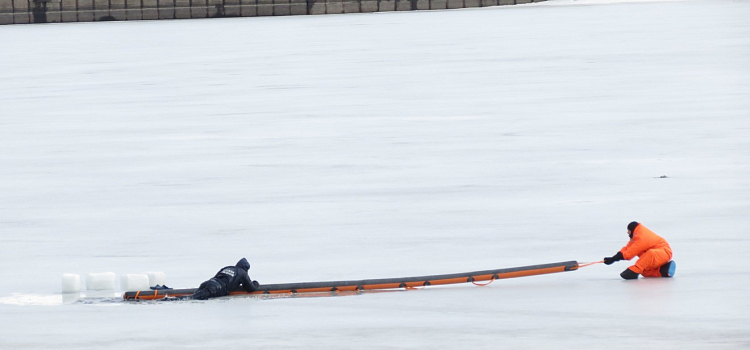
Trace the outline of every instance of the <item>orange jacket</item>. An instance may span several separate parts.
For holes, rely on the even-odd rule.
[[[624,259],[629,260],[636,256],[640,256],[647,251],[651,249],[663,249],[667,250],[671,253],[671,248],[665,239],[657,235],[640,223],[634,230],[632,238],[627,245],[620,250]]]

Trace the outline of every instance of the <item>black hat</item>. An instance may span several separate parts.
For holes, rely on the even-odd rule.
[[[236,265],[236,266],[241,268],[245,270],[249,270],[250,266],[249,262],[243,257],[241,260],[240,259]]]
[[[632,232],[636,229],[635,228],[639,225],[639,223],[635,221],[628,223],[627,229]]]

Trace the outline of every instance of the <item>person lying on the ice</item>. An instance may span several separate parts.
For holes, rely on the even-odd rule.
[[[237,289],[241,284],[245,291],[250,292],[256,291],[259,286],[258,282],[253,280],[249,277],[248,272],[250,265],[246,259],[242,258],[235,266],[227,266],[223,268],[212,278],[202,283],[197,291],[192,295],[192,299],[201,300],[205,300],[211,298],[225,296]]]
[[[665,239],[659,236],[641,224],[635,221],[628,224],[627,231],[631,241],[613,256],[604,258],[604,263],[608,265],[621,260],[630,260],[634,257],[639,256],[638,261],[619,275],[626,280],[637,279],[639,274],[645,277],[670,277],[674,276],[676,265],[674,261],[671,261],[672,256],[672,252],[671,248]]]

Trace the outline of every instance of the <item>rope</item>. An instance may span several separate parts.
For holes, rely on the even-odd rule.
[[[494,275],[490,280],[489,282],[481,284],[480,283],[476,283],[473,279],[471,282],[472,283],[475,285],[480,286],[485,286],[491,284],[495,279]]]
[[[600,263],[601,263],[605,262],[603,260],[601,261],[592,262],[584,263],[580,263],[578,264],[578,268],[586,267],[589,266]]]
[[[415,286],[411,286],[405,285],[403,288],[406,290],[418,290],[425,289],[426,287],[426,285],[424,285],[420,287]]]

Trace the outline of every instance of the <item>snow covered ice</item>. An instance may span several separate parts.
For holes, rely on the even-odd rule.
[[[564,0],[528,5],[446,11],[229,19],[0,26],[0,348],[115,349],[251,347],[255,348],[608,349],[701,349],[750,347],[750,237],[750,1],[571,1]],[[245,255],[252,265],[250,276],[264,283],[380,278],[450,273],[576,260],[586,262],[612,255],[626,243],[626,224],[637,219],[670,242],[678,265],[676,278],[624,281],[618,276],[629,264],[595,265],[572,272],[497,281],[486,287],[465,285],[331,298],[235,298],[203,302],[145,303],[65,303],[59,292],[62,273],[165,271],[171,287],[193,287]]]

